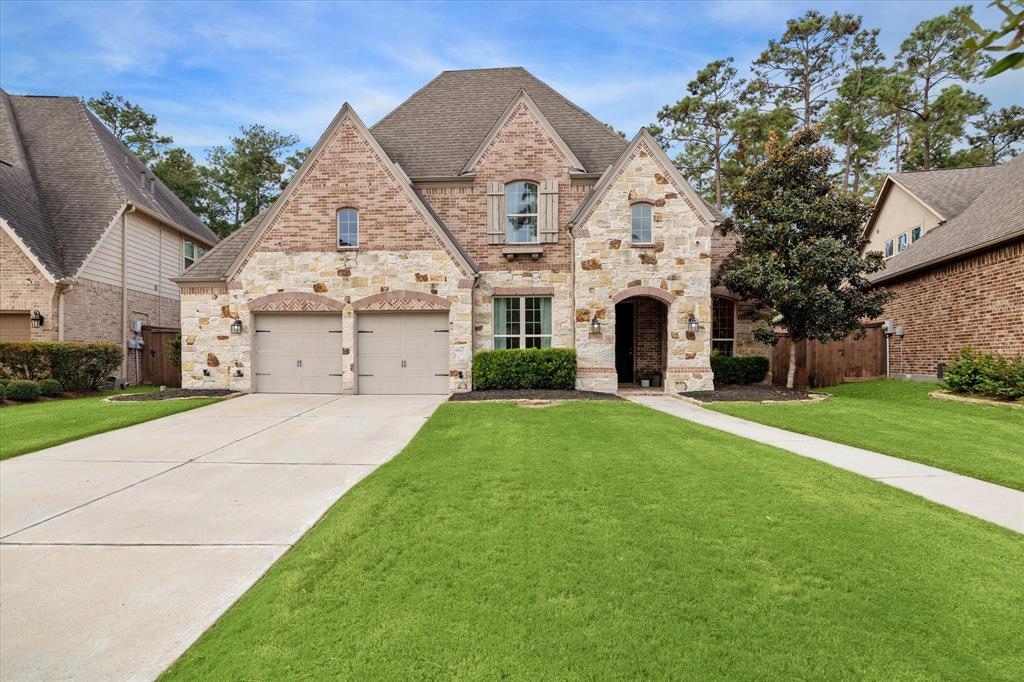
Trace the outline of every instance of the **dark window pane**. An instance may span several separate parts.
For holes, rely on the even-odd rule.
[[[510,216],[508,218],[508,229],[507,240],[511,243],[525,243],[537,241],[537,220],[536,216]]]
[[[712,339],[732,339],[734,336],[734,328],[735,306],[734,302],[728,299],[720,298],[712,298]]]
[[[506,188],[506,210],[509,215],[520,214],[536,214],[538,202],[538,188],[535,183],[525,182],[517,182],[509,184]]]
[[[733,350],[734,342],[732,341],[718,340],[720,341],[712,341],[712,355],[729,356],[733,356]]]

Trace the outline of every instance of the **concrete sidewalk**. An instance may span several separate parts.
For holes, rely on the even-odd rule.
[[[0,680],[149,680],[155,678],[212,624],[351,487],[401,450],[446,396],[249,395],[0,462]]]
[[[1024,534],[1024,492],[971,478],[929,466],[874,452],[784,430],[712,411],[676,398],[664,396],[630,396],[629,400],[680,418],[827,463],[915,494],[937,503]]]

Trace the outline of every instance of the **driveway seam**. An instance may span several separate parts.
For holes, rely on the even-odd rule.
[[[180,468],[201,458],[285,423],[319,407],[331,404],[342,397],[338,397],[272,424],[203,453],[193,458],[141,479],[123,487],[109,492],[90,500],[6,534],[0,537],[0,541],[33,528],[47,522],[83,508],[94,503],[112,496]]]
[[[83,546],[104,547],[254,547],[281,547],[290,548],[295,543],[247,542],[219,543],[184,543],[162,542],[148,543],[144,542],[132,543],[88,542],[0,542],[0,546],[6,547],[15,546],[62,546],[79,547]]]

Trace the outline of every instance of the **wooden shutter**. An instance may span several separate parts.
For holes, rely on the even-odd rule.
[[[487,185],[487,204],[486,202],[488,244],[504,244],[506,233],[505,184],[497,181],[489,181]]]
[[[545,180],[540,183],[539,192],[538,222],[539,242],[544,243],[557,243],[559,234],[558,203],[558,180]]]

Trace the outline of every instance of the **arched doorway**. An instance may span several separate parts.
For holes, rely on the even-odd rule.
[[[668,306],[660,297],[637,295],[617,301],[615,305],[615,358],[618,383],[627,385],[638,384],[640,377],[651,376],[653,386],[663,386],[667,365],[667,328]]]

